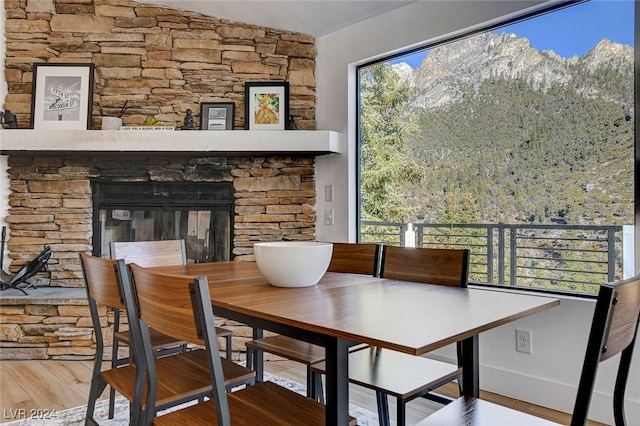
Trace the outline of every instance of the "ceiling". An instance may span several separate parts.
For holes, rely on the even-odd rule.
[[[306,34],[316,37],[322,36],[396,8],[416,1],[392,0],[292,0],[276,1],[266,0],[138,0],[138,2],[166,6],[195,12],[205,15],[265,27]]]

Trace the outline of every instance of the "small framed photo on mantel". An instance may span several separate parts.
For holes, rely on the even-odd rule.
[[[234,116],[234,103],[201,103],[201,112],[200,117],[201,123],[200,130],[233,130]]]
[[[250,130],[284,130],[288,129],[289,114],[289,82],[269,81],[265,82],[245,82],[245,129]]]
[[[34,129],[87,130],[91,129],[92,108],[93,100],[94,65],[90,63],[34,63],[33,68],[33,78],[30,127]]]

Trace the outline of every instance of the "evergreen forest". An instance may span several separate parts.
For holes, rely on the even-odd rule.
[[[382,63],[360,69],[361,219],[366,221],[429,224],[483,224],[580,225],[633,225],[634,171],[633,48],[603,40],[582,58],[563,59],[550,52],[536,51],[527,42],[510,35],[488,33],[480,41],[452,43],[441,53],[429,52],[419,69],[411,70],[407,66]],[[519,53],[529,65],[516,68],[513,64],[522,58],[495,56],[514,51],[514,43],[520,43]]]

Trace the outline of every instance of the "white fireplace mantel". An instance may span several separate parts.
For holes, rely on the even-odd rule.
[[[217,155],[323,155],[341,152],[339,132],[323,130],[252,131],[248,130],[212,131],[123,130],[104,131],[100,130],[44,130],[22,129],[2,129],[0,133],[0,155],[11,155],[95,153],[190,154]]]

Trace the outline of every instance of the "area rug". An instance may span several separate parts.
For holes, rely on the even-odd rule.
[[[19,420],[7,423],[3,423],[2,426],[83,426],[85,420],[86,406],[78,407],[53,413],[51,417],[56,416],[55,418],[43,419],[31,419]],[[108,419],[108,400],[99,401],[96,405],[94,419],[102,426],[119,426],[128,425],[129,415],[129,402],[123,397],[116,398],[115,413],[114,419]],[[350,415],[356,418],[359,426],[374,426],[378,425],[377,414],[350,403]],[[264,374],[265,379],[276,383],[300,394],[306,395],[305,386],[297,382],[267,373]],[[174,410],[175,408],[159,413],[161,414]]]

